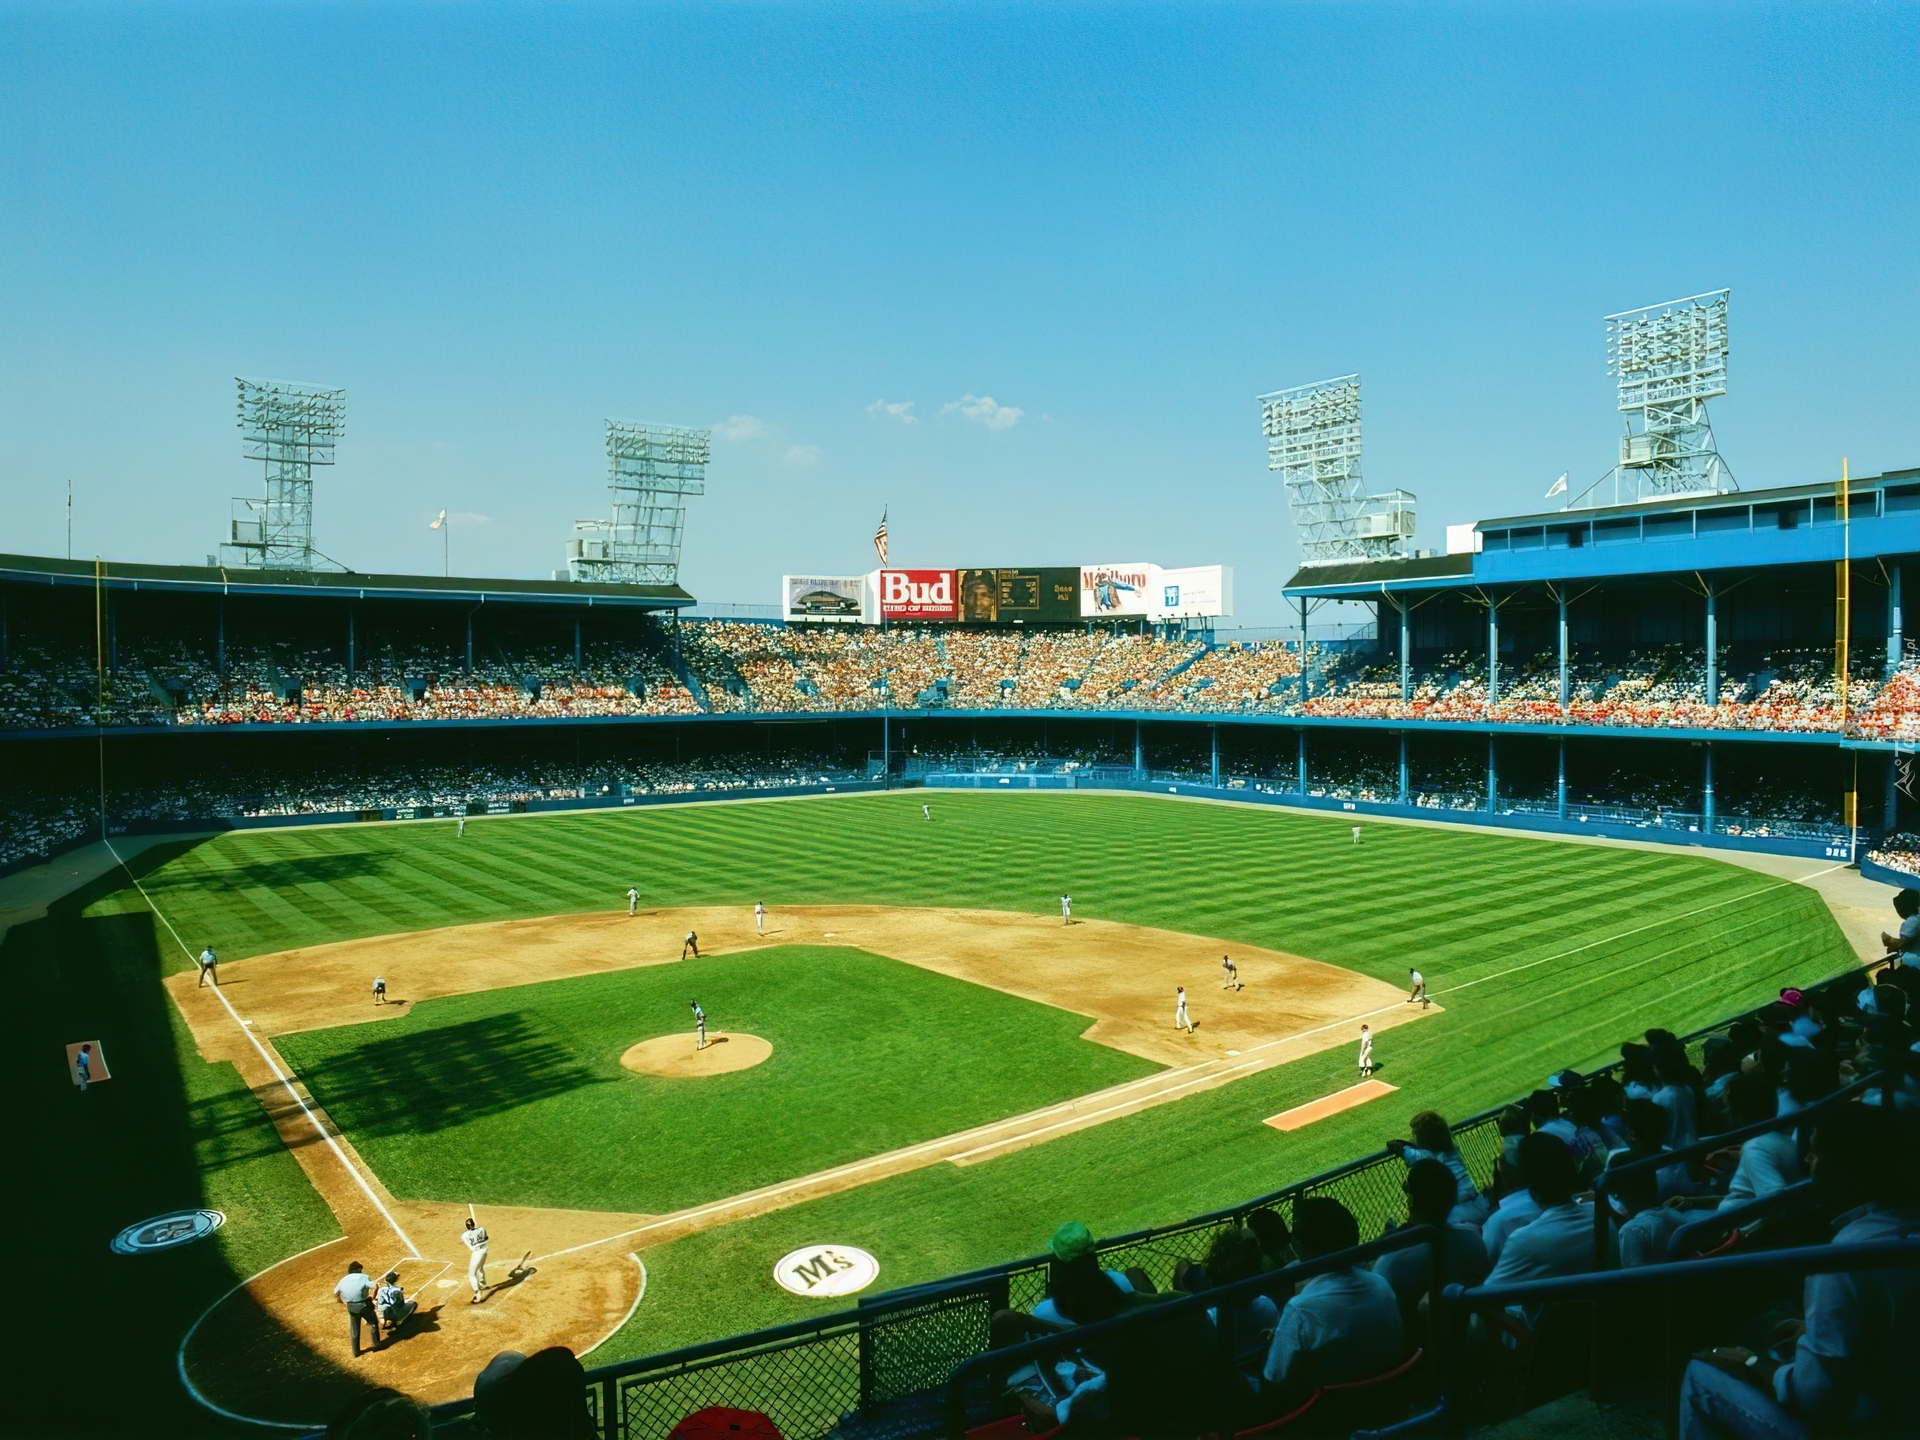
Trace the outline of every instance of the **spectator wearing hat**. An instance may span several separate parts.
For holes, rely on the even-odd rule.
[[[1047,1295],[1032,1311],[1034,1318],[1056,1325],[1084,1325],[1118,1312],[1121,1297],[1133,1294],[1136,1288],[1126,1274],[1100,1267],[1093,1237],[1085,1224],[1076,1221],[1063,1223],[1051,1236]]]

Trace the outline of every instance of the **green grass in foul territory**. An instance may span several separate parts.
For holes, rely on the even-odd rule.
[[[1153,1063],[1080,1038],[1090,1019],[851,948],[793,945],[421,1002],[406,1017],[283,1036],[277,1046],[394,1193],[425,1199],[657,1213],[688,1207],[1031,1110],[1157,1071]],[[675,1031],[691,1044],[689,998],[708,1011],[710,1029],[749,1033],[772,1043],[773,1056],[753,1069],[699,1079],[667,1079],[624,1070],[619,1057],[634,1042]]]
[[[1849,946],[1814,891],[1709,858],[1414,826],[1369,824],[1356,851],[1348,818],[1131,796],[916,793],[478,821],[458,840],[451,821],[229,834],[161,864],[145,883],[192,948],[212,941],[228,959],[334,940],[531,915],[615,908],[633,883],[648,905],[860,903],[967,906],[1048,914],[1067,890],[1081,915],[1150,925],[1308,955],[1398,984],[1418,964],[1447,1013],[1382,1033],[1375,1053],[1396,1094],[1286,1136],[1259,1123],[1266,1116],[1353,1082],[1349,1046],[975,1167],[937,1166],[646,1250],[653,1285],[626,1329],[594,1357],[608,1362],[817,1311],[773,1287],[767,1270],[783,1250],[823,1240],[865,1245],[882,1260],[881,1289],[1038,1251],[1055,1222],[1077,1216],[1102,1233],[1173,1220],[1271,1189],[1374,1149],[1421,1107],[1460,1117],[1535,1088],[1553,1068],[1596,1062],[1652,1024],[1684,1031],[1855,962]],[[429,1176],[404,1136],[371,1133],[353,1136],[399,1193],[458,1184],[457,1173]],[[701,1147],[735,1144],[713,1122],[680,1126],[667,1147],[629,1152],[634,1167],[694,1170]],[[501,1094],[497,1112],[447,1125],[422,1146],[453,1154],[474,1125],[523,1126],[511,1112],[599,1102]],[[494,996],[427,1007],[411,1025],[456,1024],[517,1014],[531,1002]],[[621,1032],[586,1046],[576,1089],[592,1092]],[[318,1037],[287,1048],[323,1070],[343,1052],[315,1053]],[[162,934],[153,959],[171,970],[190,963]],[[927,1097],[917,1096],[890,1133],[913,1133]],[[100,903],[137,912],[140,899],[125,891]],[[1207,976],[1196,976],[1195,1011],[1204,1026]],[[684,1193],[712,1194],[711,1175]]]

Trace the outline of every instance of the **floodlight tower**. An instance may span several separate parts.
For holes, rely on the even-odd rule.
[[[1270,458],[1269,469],[1281,471],[1298,533],[1302,566],[1396,556],[1415,531],[1415,496],[1403,490],[1368,496],[1361,474],[1360,376],[1354,374],[1259,396]]]
[[[570,579],[629,584],[676,584],[687,496],[704,494],[704,475],[710,452],[710,430],[606,421],[606,437],[612,505],[611,519],[575,522],[575,538],[567,545]]]
[[[1720,290],[1606,317],[1609,374],[1618,378],[1618,410],[1629,416],[1627,433],[1622,436],[1619,467],[1634,479],[1639,492],[1656,496],[1734,491],[1738,485],[1717,449],[1706,407],[1709,398],[1727,393],[1729,290]]]
[[[264,463],[265,499],[235,498],[229,541],[221,546],[221,563],[235,568],[263,568],[310,572],[316,568],[312,529],[313,466],[334,464],[334,448],[344,429],[346,390],[274,381],[261,382],[238,378],[238,425],[242,432],[244,457]]]

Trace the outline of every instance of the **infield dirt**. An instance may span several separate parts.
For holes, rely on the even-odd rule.
[[[1362,1016],[1377,1030],[1441,1011],[1407,1005],[1400,989],[1342,968],[1256,947],[1112,922],[957,909],[838,906],[775,911],[762,934],[745,908],[693,908],[555,916],[340,942],[222,964],[222,992],[235,1014],[189,970],[166,979],[205,1059],[236,1064],[347,1234],[261,1273],[213,1308],[182,1347],[183,1370],[204,1400],[237,1415],[290,1422],[323,1421],[359,1384],[392,1384],[432,1404],[468,1395],[473,1376],[496,1351],[563,1344],[584,1355],[615,1332],[642,1296],[644,1247],[941,1161],[973,1164],[1352,1041]],[[662,1217],[483,1206],[480,1217],[495,1237],[491,1276],[501,1277],[524,1250],[534,1252],[529,1271],[479,1305],[467,1304],[458,1207],[393,1198],[276,1053],[269,1036],[401,1016],[421,1000],[677,961],[690,929],[707,955],[792,945],[846,945],[1089,1017],[1085,1038],[1170,1067],[1151,1076],[1030,1113]],[[390,1347],[350,1360],[344,1313],[330,1291],[351,1258],[377,1275],[394,1266],[423,1309]],[[1173,1029],[1175,986],[1186,986],[1197,1035]],[[1221,955],[1234,957],[1242,988],[1223,989]],[[371,1001],[373,976],[386,978],[389,1004]]]

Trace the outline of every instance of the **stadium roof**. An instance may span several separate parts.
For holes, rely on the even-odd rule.
[[[92,586],[98,578],[107,588],[235,595],[545,604],[594,606],[603,605],[679,610],[697,602],[679,585],[632,585],[586,582],[360,574],[355,572],[294,572],[101,562],[97,576],[95,562],[0,554],[0,582]]]
[[[1849,481],[1849,521],[1844,534],[1837,518],[1837,481],[1742,492],[1674,496],[1631,503],[1488,519],[1476,523],[1479,552],[1301,567],[1282,589],[1289,598],[1372,599],[1387,591],[1447,589],[1467,585],[1510,585],[1569,580],[1603,580],[1833,562],[1848,554],[1857,562],[1920,553],[1920,467]]]

